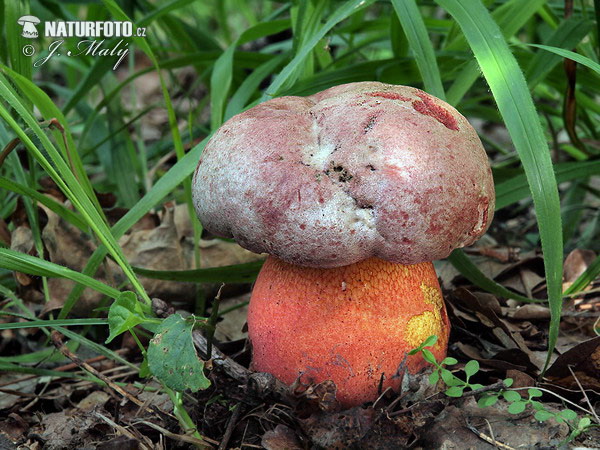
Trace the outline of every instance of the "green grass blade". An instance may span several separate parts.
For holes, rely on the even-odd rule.
[[[582,292],[584,288],[594,281],[600,274],[600,256],[598,256],[576,280],[564,291],[564,295],[570,295]]]
[[[559,26],[546,41],[546,45],[563,48],[574,48],[588,33],[592,27],[592,21],[584,20],[574,16],[562,22]],[[556,56],[547,52],[537,52],[531,61],[526,72],[526,76],[530,88],[534,87],[561,61]]]
[[[148,193],[113,226],[111,230],[114,237],[118,239],[124,234],[148,212],[152,208],[175,189],[180,183],[194,171],[199,159],[201,153],[210,137],[210,135],[197,145],[172,167],[166,174],[161,177]],[[88,261],[82,273],[90,277],[93,277],[107,253],[106,246],[100,246],[94,252]],[[70,308],[79,297],[83,291],[83,286],[76,285],[68,296],[64,307],[59,314],[59,318],[66,317]]]
[[[238,46],[265,36],[275,34],[290,27],[290,21],[286,19],[263,23],[260,23],[241,34],[240,37],[233,42],[218,59],[215,64],[211,76],[211,129],[215,130],[222,124],[225,105],[233,77],[233,59],[235,50]]]
[[[538,220],[538,225],[544,258],[546,278],[551,317],[546,367],[555,348],[562,307],[562,262],[563,258],[562,227],[560,217],[560,202],[549,150],[533,101],[527,87],[525,79],[500,30],[480,1],[469,2],[468,9],[464,3],[457,0],[435,0],[455,18],[462,30],[473,52],[488,83],[523,165],[530,188]]]
[[[34,367],[21,366],[7,362],[0,362],[0,372],[22,373],[41,376],[45,376],[61,378],[74,378],[87,381],[91,381],[103,384],[99,379],[93,376],[85,374],[79,374],[71,372],[67,372],[45,369]]]
[[[529,196],[530,192],[527,179],[524,173],[513,177],[500,183],[496,186],[496,208],[497,210],[515,203]],[[573,162],[561,163],[554,166],[555,174],[558,183],[566,182],[584,178],[588,176],[600,174],[600,161],[590,161],[588,162]]]
[[[9,190],[18,194],[26,196],[42,204],[68,222],[73,225],[82,230],[87,230],[87,224],[81,217],[61,204],[49,197],[25,185],[17,183],[0,175],[0,188]]]
[[[63,113],[54,103],[47,94],[34,83],[17,73],[5,67],[4,71],[39,110],[42,115],[46,120],[57,119],[64,128],[64,133],[66,144],[63,141],[62,133],[57,130],[53,130],[54,136],[62,152],[65,159],[70,162],[77,178],[89,197],[94,203],[98,212],[103,215],[101,207],[98,203],[90,181],[84,168],[70,131],[67,121]]]
[[[290,62],[275,78],[265,92],[262,99],[264,101],[277,96],[284,84],[290,82],[293,74],[296,73],[297,69],[312,50],[323,37],[336,25],[354,13],[359,9],[371,5],[376,0],[352,0],[342,3],[329,18],[325,24],[304,43]]]
[[[413,53],[424,83],[425,90],[437,97],[445,100],[445,95],[434,50],[422,17],[415,0],[392,0],[392,3]]]
[[[507,39],[515,35],[540,8],[545,4],[547,0],[510,0],[499,7],[491,13],[493,18],[492,22],[496,21],[496,30],[499,26],[501,33],[497,37],[503,36]],[[449,89],[447,97],[449,103],[453,105],[457,105],[473,84],[479,77],[480,73],[477,64],[469,63],[461,73],[457,79]],[[459,50],[463,48],[464,42],[464,36],[459,36],[455,41],[447,46],[445,50]]]
[[[66,278],[86,286],[113,298],[119,297],[120,293],[117,289],[111,287],[91,277],[68,268],[36,257],[12,250],[0,248],[0,267],[13,271],[25,273],[32,275],[50,277]]]
[[[75,326],[98,325],[108,325],[107,319],[87,319],[79,318],[77,319],[49,320],[35,320],[24,322],[13,322],[0,324],[0,329],[6,330],[13,329],[20,329],[35,328],[48,327],[53,328],[59,326]]]
[[[264,262],[265,261],[255,261],[257,262],[246,263],[228,266],[202,269],[175,271],[156,271],[134,267],[134,271],[140,275],[148,278],[184,282],[209,283],[251,283],[255,280]]]
[[[4,6],[4,11],[2,11],[5,30],[5,37],[7,44],[8,55],[12,69],[31,81],[32,75],[32,62],[30,57],[24,56],[22,48],[26,45],[31,44],[31,40],[22,36],[22,28],[18,23],[18,19],[23,16],[30,14],[29,0],[9,0],[4,2],[0,6]]]
[[[151,302],[143,287],[133,272],[119,245],[111,234],[104,218],[99,213],[92,201],[87,195],[80,183],[58,151],[32,115],[26,108],[6,78],[0,73],[0,94],[26,123],[40,141],[51,159],[49,161],[41,151],[40,151],[2,103],[0,103],[0,115],[13,130],[17,136],[32,155],[48,174],[81,214],[84,219],[99,239],[106,247],[119,265],[138,293],[147,303]]]
[[[600,65],[594,61],[582,55],[565,49],[552,46],[536,44],[526,44],[526,45],[539,48],[563,57],[574,61],[582,65],[591,69],[600,75]]]
[[[230,100],[226,108],[224,120],[226,120],[241,112],[259,86],[262,81],[281,65],[288,55],[284,53],[274,57],[260,66],[255,70],[244,80]]]
[[[455,249],[448,258],[448,259],[456,269],[471,282],[477,286],[485,290],[501,297],[514,299],[526,303],[545,302],[545,299],[532,299],[514,292],[497,283],[484,275],[464,252],[460,249]]]

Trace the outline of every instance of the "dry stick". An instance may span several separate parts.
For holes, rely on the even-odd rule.
[[[243,384],[253,385],[255,392],[266,394],[272,392],[284,399],[288,398],[289,387],[269,374],[257,372],[252,372],[224,354],[216,347],[212,346],[210,357],[207,351],[207,338],[198,331],[194,330],[192,334],[192,339],[197,349],[200,351],[201,357],[206,360],[212,360],[212,364],[219,367],[228,375],[235,380]]]
[[[590,408],[590,411],[594,417],[597,423],[600,424],[600,419],[596,413],[594,408],[589,399],[586,392],[575,374],[571,367],[571,365],[567,365],[568,368],[576,382],[582,393],[587,403]]]
[[[564,61],[564,68],[567,80],[567,87],[564,104],[563,115],[563,119],[565,124],[565,128],[573,145],[585,154],[588,155],[585,145],[581,141],[578,136],[575,128],[576,124],[576,110],[577,106],[575,94],[576,82],[576,77],[577,63],[571,59],[565,58]],[[565,0],[565,13],[564,15],[566,20],[572,15],[573,7],[573,0]]]
[[[123,435],[138,442],[139,446],[143,449],[152,450],[152,447],[147,445],[147,441],[146,443],[140,441],[137,436],[125,428],[119,425],[109,418],[100,413],[95,411],[92,414],[99,418],[112,427],[118,431]],[[144,437],[145,439],[149,440],[148,438]]]
[[[67,142],[65,129],[56,118],[53,118],[44,122],[40,122],[39,126],[43,128],[47,127],[57,129],[61,133],[71,171],[72,171],[77,179],[77,174],[74,169],[74,165],[69,147]],[[0,154],[0,168],[4,162],[7,157],[17,146],[21,142],[21,138],[15,138],[8,143],[5,147]]]
[[[166,429],[156,424],[143,420],[135,421],[134,425],[143,424],[152,428],[171,439],[190,444],[208,446],[209,444],[218,445],[219,442],[207,437],[203,437],[202,441],[192,436],[188,435],[184,435],[173,433]]]
[[[20,142],[20,138],[16,138],[12,140],[5,146],[5,147],[0,154],[0,167],[2,166],[4,162],[7,157],[16,147]]]
[[[449,401],[456,401],[463,398],[472,396],[491,391],[502,389],[506,389],[506,386],[503,381],[499,381],[492,384],[481,388],[466,392],[460,397],[456,398],[449,398]],[[414,409],[419,405],[425,402],[431,401],[436,399],[436,397],[441,397],[444,393],[440,391],[433,394],[428,397],[413,404],[406,408],[388,413],[388,417],[393,417],[407,413]]]
[[[528,387],[512,388],[508,390],[517,391],[524,390],[533,388],[546,393],[550,394],[564,402],[569,404],[575,408],[577,408],[582,411],[586,413],[591,413],[587,409],[571,401],[551,390],[538,386],[536,387]],[[573,392],[575,391],[570,391]]]
[[[211,312],[208,322],[208,328],[206,333],[207,337],[207,355],[212,354],[212,345],[218,319],[219,315],[218,313],[221,297],[221,292],[226,283],[222,283],[213,301]]]
[[[53,331],[51,334],[51,339],[56,348],[66,357],[74,362],[76,365],[95,376],[104,382],[110,388],[137,405],[137,406],[146,408],[150,413],[157,413],[154,408],[146,406],[144,402],[141,401],[123,389],[106,376],[90,365],[83,361],[76,355],[70,351],[62,341],[62,335],[57,331]]]
[[[27,380],[34,379],[39,377],[39,375],[32,375],[24,377],[18,379],[3,383],[0,384],[0,388],[14,384],[17,384]],[[74,363],[70,363],[59,367],[52,370],[59,372],[65,372],[69,371],[74,368],[78,367],[78,365]],[[92,358],[86,359],[85,362],[89,364],[95,363],[107,359],[106,356],[98,356]],[[125,353],[129,350],[117,350],[116,353],[118,354]]]
[[[241,403],[237,403],[233,412],[229,419],[226,430],[220,443],[217,450],[226,450],[234,429],[238,421],[241,411]]]
[[[509,450],[515,450],[514,448],[500,442],[486,435],[478,430],[466,419],[466,426],[481,439],[498,448]]]

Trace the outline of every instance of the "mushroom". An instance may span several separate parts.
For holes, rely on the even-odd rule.
[[[193,189],[196,211],[205,228],[217,235],[231,237],[249,251],[270,253],[253,288],[248,315],[248,330],[253,349],[252,369],[271,373],[289,385],[300,377],[307,382],[335,381],[338,399],[345,407],[376,399],[380,387],[398,389],[404,367],[414,374],[427,364],[420,355],[407,356],[408,352],[434,333],[439,338],[432,351],[437,358],[445,357],[450,327],[432,261],[446,257],[453,249],[472,244],[486,231],[494,213],[494,189],[490,166],[478,136],[466,119],[448,104],[416,88],[372,82],[360,82],[337,86],[307,97],[279,97],[263,103],[230,119],[216,132],[204,150],[194,176]]]
[[[28,15],[19,18],[17,23],[23,26],[22,36],[28,38],[38,38],[38,32],[35,26],[40,23],[40,19],[34,16]]]

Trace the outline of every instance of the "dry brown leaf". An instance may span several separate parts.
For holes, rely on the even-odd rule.
[[[28,226],[22,225],[15,228],[11,236],[11,250],[12,250],[27,254],[32,254],[34,247],[34,243],[31,229]],[[30,286],[33,282],[33,278],[29,275],[18,272],[15,272],[15,278],[20,285],[25,287]]]
[[[566,283],[574,282],[589,266],[596,258],[596,254],[594,251],[585,249],[575,249],[569,253],[564,262],[563,270],[564,272],[564,279]]]
[[[577,379],[584,389],[593,390],[600,395],[600,336],[598,336],[578,344],[563,354],[559,356],[546,373],[546,378],[555,384],[571,390],[579,390]],[[573,376],[571,370],[573,371],[577,380]]]
[[[549,308],[541,305],[531,304],[526,304],[513,311],[509,311],[508,317],[519,320],[550,320],[550,312]]]
[[[261,444],[266,450],[300,450],[304,449],[293,430],[286,426],[279,423],[274,430],[267,431],[262,437]]]
[[[247,319],[247,314],[248,306],[246,305],[225,314],[217,325],[215,334],[215,338],[220,341],[234,341],[246,338],[248,333],[243,329]],[[250,300],[251,293],[247,293],[240,296],[222,300],[220,306],[220,311],[224,311],[232,307],[237,306]]]
[[[79,272],[83,271],[89,259],[97,247],[89,235],[65,221],[59,216],[45,207],[41,206],[47,215],[48,221],[42,232],[42,238],[50,261]],[[75,283],[61,278],[48,278],[48,285],[50,296],[50,301],[44,307],[42,314],[62,307]],[[117,264],[107,258],[94,275],[95,279],[112,286],[117,286],[125,279]],[[87,315],[99,306],[104,296],[100,293],[87,287],[72,310],[75,315]]]

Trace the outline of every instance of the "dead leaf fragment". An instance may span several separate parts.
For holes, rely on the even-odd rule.
[[[549,320],[551,316],[549,308],[541,305],[531,304],[526,304],[517,309],[513,312],[508,314],[510,318],[521,320]]]
[[[563,270],[564,272],[564,281],[569,284],[576,280],[589,266],[596,258],[596,254],[594,251],[585,249],[575,249],[569,253],[564,262]]]
[[[286,426],[279,423],[274,430],[267,431],[262,437],[261,444],[266,450],[301,450],[304,448],[301,444],[293,430]]]

